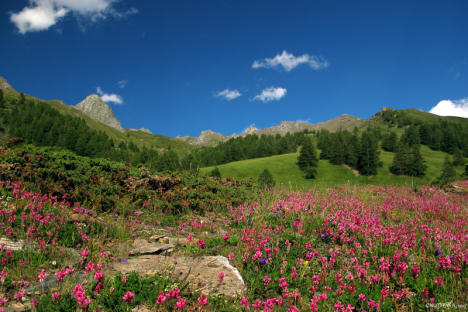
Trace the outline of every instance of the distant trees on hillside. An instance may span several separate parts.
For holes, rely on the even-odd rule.
[[[138,147],[133,141],[127,142],[121,141],[117,144],[103,132],[90,129],[83,119],[66,114],[62,114],[44,102],[28,99],[21,93],[18,99],[5,99],[2,91],[0,103],[0,117],[9,137],[21,137],[25,143],[41,146],[54,146],[72,151],[81,156],[108,158],[113,160],[129,162],[135,165],[144,165],[154,170],[161,171],[174,171],[181,167],[178,155],[171,149],[161,153],[146,147]]]
[[[354,132],[342,131],[331,133],[325,130],[320,131],[318,135],[318,146],[321,150],[320,158],[329,160],[331,164],[338,165],[345,164],[357,170],[364,175],[375,175],[378,167],[382,165],[379,158],[378,143],[378,139],[380,136],[380,131],[371,128],[366,130],[360,136],[356,128]]]
[[[267,135],[263,134],[260,136],[254,134],[232,138],[225,142],[222,142],[215,146],[211,147],[202,147],[192,152],[190,156],[190,163],[195,166],[212,166],[240,160],[257,158],[289,153],[293,153],[297,151],[298,146],[302,145],[304,141],[304,136],[309,132],[305,131],[293,134],[288,133],[284,136],[278,135]]]

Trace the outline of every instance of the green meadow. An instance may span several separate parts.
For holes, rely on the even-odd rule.
[[[378,173],[374,176],[369,177],[360,175],[355,171],[347,167],[333,165],[327,160],[320,160],[317,168],[318,174],[316,179],[311,180],[305,179],[303,173],[296,164],[299,153],[294,153],[254,159],[244,160],[215,166],[219,168],[222,177],[233,177],[243,179],[253,178],[256,179],[264,169],[268,169],[274,177],[277,185],[282,185],[288,188],[296,189],[323,188],[329,188],[344,184],[363,185],[373,184],[378,185],[418,185],[429,184],[441,174],[446,153],[439,151],[434,151],[422,144],[421,149],[421,153],[425,160],[427,166],[426,175],[421,178],[415,178],[407,176],[399,176],[391,174],[389,169],[393,161],[394,153],[382,151],[380,151],[380,156],[383,166],[378,169]],[[205,176],[210,174],[214,167],[201,168],[201,174]],[[463,173],[463,167],[456,168],[458,174]]]

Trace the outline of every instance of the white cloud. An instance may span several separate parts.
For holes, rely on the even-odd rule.
[[[109,103],[119,104],[123,104],[123,100],[121,96],[116,94],[108,94],[106,93],[98,86],[96,90],[99,95],[104,102]]]
[[[468,118],[468,98],[463,99],[454,101],[450,100],[442,100],[428,112],[441,116],[454,116]]]
[[[137,10],[132,8],[125,12],[119,12],[112,7],[113,3],[117,0],[29,0],[29,6],[25,7],[19,12],[10,14],[10,20],[14,23],[21,34],[25,34],[29,32],[46,30],[58,23],[60,19],[70,13],[72,13],[82,21],[84,20],[95,21],[106,18],[109,15],[118,18],[124,17],[128,15],[135,14]]]
[[[254,97],[253,100],[257,100],[257,99],[263,102],[267,102],[275,100],[278,100],[282,98],[286,95],[287,91],[285,88],[279,87],[271,87],[265,89],[259,94]]]
[[[265,68],[272,68],[280,66],[285,70],[289,72],[298,66],[302,64],[308,64],[311,68],[315,70],[319,70],[328,67],[329,65],[328,61],[322,57],[306,54],[299,56],[295,56],[291,53],[286,52],[288,51],[284,51],[280,54],[278,54],[273,58],[266,58],[262,61],[255,60],[251,67],[255,69],[264,67]]]
[[[224,90],[217,93],[216,92],[216,96],[225,98],[225,99],[229,101],[239,97],[241,96],[241,94],[238,90],[234,90],[226,89]]]
[[[117,86],[122,89],[126,87],[125,86],[128,84],[128,80],[121,80],[117,82]]]

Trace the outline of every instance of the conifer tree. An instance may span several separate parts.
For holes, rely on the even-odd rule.
[[[456,172],[452,162],[450,160],[448,156],[446,156],[444,160],[444,163],[442,172],[440,176],[436,179],[435,184],[440,185],[438,186],[443,186],[447,185],[451,181],[455,180],[456,176]]]
[[[273,188],[276,183],[273,177],[268,169],[264,169],[264,170],[259,177],[258,181],[261,186],[265,188]]]
[[[358,162],[358,169],[361,174],[366,175],[374,175],[377,173],[377,169],[380,165],[378,146],[377,141],[368,130],[362,134],[360,147],[360,152]]]
[[[389,152],[395,152],[398,139],[397,140],[397,136],[395,132],[392,131],[390,132],[384,136],[381,145],[382,149]]]
[[[307,169],[309,172],[309,178],[316,178],[314,174],[312,177],[312,174],[313,170],[308,168],[316,168],[318,164],[317,156],[315,148],[313,144],[309,138],[307,138],[304,142],[299,156],[297,164],[301,170],[307,173]]]
[[[216,167],[211,171],[210,176],[211,177],[221,178],[221,174],[219,169],[220,168]]]
[[[462,149],[456,148],[454,152],[453,159],[453,165],[456,166],[461,166],[465,164],[465,161]]]

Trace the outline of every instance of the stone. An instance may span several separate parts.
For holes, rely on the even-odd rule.
[[[130,255],[134,255],[141,254],[139,255],[151,254],[155,254],[168,253],[172,251],[174,247],[174,245],[170,244],[164,244],[155,242],[151,243],[150,243],[144,239],[135,239],[133,243],[132,248],[129,252]]]
[[[242,297],[245,293],[245,284],[238,270],[229,263],[228,259],[222,256],[206,256],[197,258],[184,256],[146,255],[128,259],[127,262],[119,262],[113,264],[113,269],[124,274],[135,272],[143,276],[149,277],[157,275],[164,275],[170,278],[178,280],[182,282],[188,282],[187,290],[194,292],[202,292],[208,295],[222,294],[228,297]],[[218,276],[222,271],[225,275],[221,282]]]
[[[2,246],[3,245],[5,249],[9,249],[13,251],[19,251],[25,249],[26,245],[26,244],[24,241],[20,240],[14,241],[7,238],[1,237],[0,240],[0,246]]]
[[[7,307],[6,312],[16,312],[31,311],[32,307],[32,304],[29,302],[21,303],[17,302],[11,304]]]
[[[116,118],[111,107],[105,103],[98,95],[93,94],[86,97],[83,101],[76,105],[76,108],[93,119],[105,124],[118,130],[122,132],[124,131],[120,123]]]
[[[153,311],[149,308],[145,306],[141,305],[140,305],[138,306],[137,306],[130,311],[133,312],[151,312]]]

